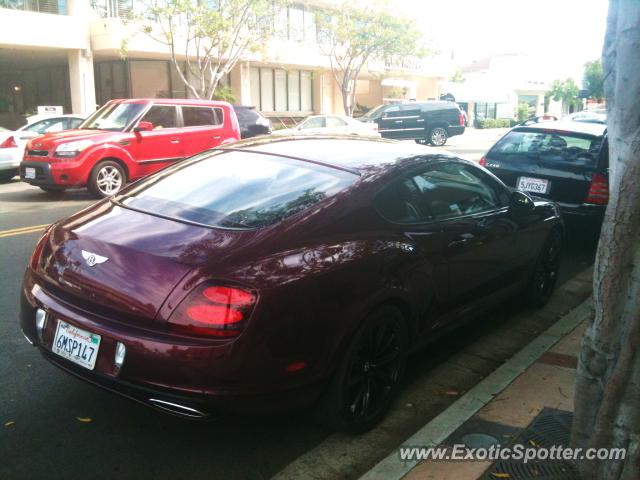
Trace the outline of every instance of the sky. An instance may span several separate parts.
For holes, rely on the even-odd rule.
[[[452,50],[454,62],[464,65],[491,55],[503,53],[523,53],[543,61],[541,76],[546,79],[573,77],[576,81],[581,82],[584,62],[600,58],[605,32],[608,0],[404,0],[389,0],[394,7],[404,8],[419,24],[440,51],[449,54]]]

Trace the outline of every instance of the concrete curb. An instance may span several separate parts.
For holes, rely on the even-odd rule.
[[[450,435],[509,385],[544,353],[587,318],[591,314],[592,303],[590,297],[555,323],[516,354],[418,431],[402,443],[402,445],[427,447],[441,445]],[[397,450],[390,454],[362,476],[359,480],[399,480],[420,462],[416,461],[400,461]]]

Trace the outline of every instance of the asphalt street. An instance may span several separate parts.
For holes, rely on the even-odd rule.
[[[85,190],[75,190],[54,198],[15,179],[0,186],[0,479],[44,479],[145,478],[164,479],[191,478],[267,479],[332,434],[315,424],[307,411],[269,417],[226,417],[214,423],[191,422],[161,414],[86,384],[60,371],[45,361],[23,338],[17,322],[18,296],[23,271],[43,225],[51,223],[93,203]],[[563,282],[592,264],[595,248],[595,235],[588,230],[571,228],[559,279]],[[440,342],[415,362],[409,373],[409,385],[418,385],[423,374],[444,364],[453,346],[464,344],[466,332],[456,332],[447,342]],[[504,131],[470,131],[461,136],[451,139],[447,148],[477,161]],[[402,442],[404,432],[386,431],[391,441]]]

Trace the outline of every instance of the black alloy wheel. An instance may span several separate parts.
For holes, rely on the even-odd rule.
[[[548,302],[555,288],[557,281],[560,263],[563,241],[561,232],[554,228],[550,233],[544,245],[536,264],[531,281],[527,289],[529,298],[530,305],[536,307],[542,307]]]
[[[370,315],[355,336],[333,381],[324,403],[325,422],[335,429],[354,434],[365,432],[377,424],[387,412],[397,391],[405,368],[408,348],[408,337],[405,319],[397,309],[391,306],[384,306]]]

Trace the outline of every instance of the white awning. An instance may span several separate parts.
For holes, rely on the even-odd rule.
[[[481,81],[468,80],[462,83],[449,82],[442,88],[442,93],[448,93],[452,94],[457,102],[509,103],[509,89],[503,86]]]

